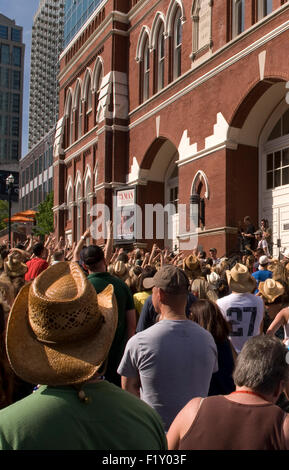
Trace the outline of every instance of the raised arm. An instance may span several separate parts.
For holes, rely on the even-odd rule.
[[[157,245],[155,243],[152,248],[148,262],[148,265],[152,265],[153,259],[155,255],[157,249]]]
[[[85,244],[86,239],[89,237],[90,237],[90,229],[87,229],[83,235],[80,238],[75,248],[73,255],[72,261],[79,261],[80,257],[80,253]]]
[[[20,249],[16,248],[13,248],[9,251],[12,252],[16,252],[20,253],[22,257],[24,262],[25,262],[30,259],[31,255],[30,253],[25,250]]]
[[[113,252],[113,225],[112,221],[108,221],[106,225],[107,229],[107,241],[105,246],[104,251],[105,258],[107,265],[110,264]]]
[[[143,269],[146,265],[147,266],[150,255],[150,253],[148,252],[146,253],[145,254],[143,260],[143,262],[141,266]]]
[[[289,307],[285,307],[287,308],[284,308],[278,313],[273,321],[267,330],[266,334],[270,334],[273,335],[280,327],[281,326],[285,326],[283,325],[287,324],[289,317]]]
[[[33,245],[33,237],[30,235],[28,235],[28,244],[25,248],[25,252],[26,250],[31,256]]]

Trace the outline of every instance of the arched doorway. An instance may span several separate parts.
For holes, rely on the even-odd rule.
[[[170,140],[164,137],[160,137],[151,144],[142,161],[140,169],[140,173],[145,173],[145,177],[146,183],[145,187],[140,188],[140,197],[143,204],[159,204],[164,207],[170,204],[174,208],[171,215],[164,214],[164,222],[163,239],[156,238],[156,242],[161,246],[176,251],[179,247],[178,233],[179,229],[178,224],[178,194],[179,182],[177,161],[179,160],[179,154],[177,148]]]
[[[172,224],[171,237],[169,237],[168,231],[165,231],[165,246],[172,250],[177,251],[179,248],[179,241],[178,237],[179,233],[179,214],[178,210],[179,198],[179,176],[178,167],[175,162],[174,158],[173,158],[167,172],[165,180],[165,205],[169,204],[175,207],[175,212],[171,218],[168,222]]]
[[[277,241],[281,239],[282,247],[289,246],[289,231],[286,233],[289,222],[287,214],[289,209],[289,186],[285,182],[287,177],[286,150],[289,146],[289,141],[286,128],[288,119],[287,111],[289,107],[285,102],[286,90],[285,83],[282,79],[266,78],[257,83],[243,100],[236,111],[230,124],[227,135],[228,155],[228,161],[231,166],[235,165],[238,170],[229,179],[230,190],[228,195],[230,199],[229,204],[231,215],[230,223],[234,226],[239,219],[241,224],[245,215],[250,215],[257,229],[262,218],[267,218],[273,233],[273,255],[278,257],[279,251]]]
[[[273,244],[273,255],[278,256],[280,251],[289,246],[289,107],[284,99],[271,115],[265,126],[260,139],[259,148],[259,159],[260,209],[259,213],[260,217],[268,219],[269,224],[272,228]]]

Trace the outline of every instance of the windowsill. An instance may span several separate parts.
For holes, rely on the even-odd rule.
[[[78,140],[69,145],[69,147],[65,148],[64,151],[66,153],[70,151],[73,147],[77,145],[83,140],[91,134],[98,129],[98,125],[97,125],[89,131],[78,139]]]

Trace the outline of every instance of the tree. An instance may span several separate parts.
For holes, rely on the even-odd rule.
[[[9,205],[7,201],[1,200],[0,201],[0,230],[1,230],[7,227],[7,222],[2,221],[4,220],[4,219],[9,217]]]
[[[33,233],[38,236],[44,237],[47,234],[49,234],[54,231],[54,221],[53,210],[52,210],[54,202],[53,191],[47,195],[46,200],[39,204],[39,209],[36,215],[36,224],[33,228]]]

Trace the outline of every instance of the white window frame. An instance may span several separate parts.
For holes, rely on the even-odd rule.
[[[181,8],[177,8],[174,21],[173,30],[173,78],[174,80],[181,76],[181,69],[182,47],[182,13]],[[179,37],[179,32],[178,27],[180,24],[181,32],[181,40],[180,42],[178,41]]]
[[[68,187],[67,192],[67,203],[68,213],[67,211],[68,217],[68,221],[71,221],[72,219],[72,198],[73,194],[72,191],[72,187],[71,183]]]
[[[82,135],[82,102],[81,93],[79,93],[78,104],[77,111],[78,109],[78,122],[77,137],[77,141]]]
[[[241,34],[245,29],[245,0],[232,0],[232,38],[234,38]],[[239,30],[240,19],[241,21],[241,27]],[[241,19],[240,17],[241,14]]]
[[[157,40],[157,91],[160,91],[163,87],[164,89],[165,66],[165,45],[164,30],[164,26],[163,22],[161,22],[159,28]],[[163,51],[163,55],[161,54]]]
[[[74,112],[72,104],[71,103],[70,112],[70,121],[69,138],[69,146],[72,145],[73,141],[73,137],[74,121]]]
[[[143,52],[142,56],[143,60],[143,72],[142,81],[143,79],[142,88],[142,102],[146,101],[149,97],[150,72],[150,56],[149,41],[149,37],[147,36],[144,42],[143,48]]]
[[[98,120],[98,113],[99,99],[100,91],[102,83],[103,75],[103,62],[102,60],[99,56],[95,65],[92,77],[92,93],[94,93],[95,112],[94,119],[94,124],[96,124]]]
[[[76,193],[75,199],[76,197],[76,242],[78,242],[80,238],[81,232],[80,234],[81,224],[81,199],[82,201],[81,194],[81,184],[79,181],[76,186]]]
[[[259,21],[266,16],[270,14],[273,10],[273,0],[258,0],[258,21]],[[271,3],[271,11],[267,12],[268,1],[272,2]]]
[[[92,89],[91,87],[92,83],[90,78],[89,77],[88,81],[86,97],[87,109],[86,114],[89,114],[92,110]]]
[[[91,179],[90,172],[89,172],[86,177],[85,182],[85,191],[86,209],[86,215],[85,213],[86,220],[85,218],[86,224],[86,229],[89,227],[90,223],[90,195],[92,190],[91,185],[92,181]]]

